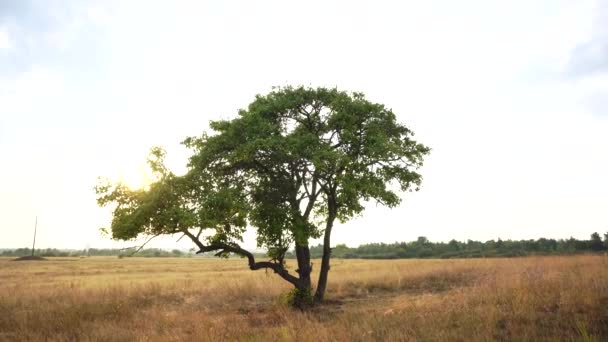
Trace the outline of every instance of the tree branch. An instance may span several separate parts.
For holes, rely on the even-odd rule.
[[[205,245],[195,236],[190,232],[184,229],[184,234],[189,237],[199,248],[197,254],[215,251],[219,251],[219,253],[228,252],[236,254],[247,258],[249,267],[252,270],[258,270],[266,268],[270,268],[281,277],[295,286],[300,286],[300,279],[290,274],[284,267],[282,263],[278,263],[267,261],[256,262],[252,253],[235,244],[231,244],[216,242],[209,245]]]
[[[119,249],[122,250],[126,250],[137,247],[137,248],[134,252],[129,255],[132,256],[137,253],[141,250],[153,239],[157,237],[162,234],[156,234],[152,236],[151,236],[148,240],[138,247],[136,246]]]
[[[307,221],[308,219],[316,201],[316,199],[319,193],[316,189],[317,187],[318,178],[315,171],[313,175],[312,180],[311,194],[309,194],[309,197],[307,205],[303,216]]]
[[[310,192],[309,192],[306,180],[306,174],[309,173],[308,167],[306,166],[305,165],[303,172],[303,185],[306,193],[310,198]]]

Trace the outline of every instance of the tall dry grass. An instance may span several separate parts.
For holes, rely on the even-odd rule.
[[[293,311],[276,299],[290,287],[276,275],[249,271],[244,260],[111,258],[55,259],[45,262],[14,262],[0,258],[0,341],[74,340],[81,341],[185,340],[310,341],[420,340],[425,341],[518,340],[539,341],[608,340],[608,256],[575,256],[571,257],[539,257],[508,259],[442,260],[393,260],[389,261],[333,260],[326,304],[307,312]]]

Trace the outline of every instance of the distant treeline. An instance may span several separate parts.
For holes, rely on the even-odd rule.
[[[100,249],[92,248],[80,250],[47,248],[47,249],[35,249],[35,255],[45,257],[70,257],[93,256],[110,256],[127,257],[131,256],[144,257],[189,257],[194,254],[177,249],[167,250],[155,248],[143,249],[133,255],[136,250],[135,248],[121,249]],[[31,248],[24,247],[26,248],[10,249],[0,249],[0,256],[18,257],[31,255],[32,251]]]
[[[343,244],[336,245],[332,250],[332,256],[336,258],[385,259],[418,258],[468,258],[491,257],[509,257],[533,255],[558,255],[608,251],[608,232],[602,237],[597,233],[592,233],[590,240],[564,239],[550,239],[542,238],[535,240],[490,240],[485,242],[469,240],[462,242],[454,240],[447,242],[431,242],[425,237],[420,237],[416,240],[411,242],[379,243],[366,244],[351,248]],[[122,249],[100,249],[92,248],[81,250],[72,250],[48,248],[46,249],[36,249],[35,255],[46,257],[114,256],[123,257],[135,256],[140,257],[191,257],[195,255],[193,251],[167,250],[155,248],[143,249],[136,253],[136,248]],[[18,257],[31,255],[31,248],[26,247],[15,249],[0,249],[0,256]],[[310,248],[311,257],[319,259],[322,255],[323,246],[319,244]],[[265,257],[264,253],[254,253],[257,259]],[[294,252],[288,252],[286,258],[295,258]],[[203,256],[212,256],[214,253],[204,253]]]
[[[419,237],[416,241],[408,242],[396,242],[391,244],[379,243],[365,244],[355,248],[350,248],[343,244],[335,246],[332,250],[332,257],[339,258],[384,259],[417,258],[468,258],[491,257],[510,257],[532,255],[552,255],[571,254],[591,252],[600,252],[608,250],[608,233],[604,234],[603,242],[598,233],[593,233],[590,240],[579,240],[572,238],[559,240],[542,238],[535,240],[491,240],[484,242],[469,240],[463,242],[452,240],[446,243],[442,242],[431,242],[425,237]],[[322,256],[322,245],[311,247],[311,256],[318,259]]]

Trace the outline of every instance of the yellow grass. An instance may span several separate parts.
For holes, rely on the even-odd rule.
[[[54,259],[44,262],[15,262],[0,258],[0,341],[72,340],[77,341],[188,340],[195,341],[218,340],[267,341],[363,341],[367,340],[474,341],[507,340],[549,341],[608,340],[608,256],[574,256],[570,257],[538,257],[507,259],[441,260],[393,260],[389,261],[333,260],[326,304],[307,312],[298,312],[285,307],[277,298],[289,289],[289,285],[272,273],[248,271],[245,260],[116,258]]]

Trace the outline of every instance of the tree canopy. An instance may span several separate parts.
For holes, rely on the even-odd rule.
[[[132,239],[141,235],[184,234],[196,244],[200,252],[215,251],[217,256],[235,254],[247,257],[251,270],[269,268],[293,285],[305,298],[312,290],[309,239],[323,237],[323,251],[319,278],[314,299],[323,300],[329,270],[331,230],[336,219],[344,222],[364,211],[366,202],[373,201],[389,207],[399,205],[401,192],[418,190],[422,177],[417,171],[430,150],[413,139],[413,131],[397,121],[395,114],[383,105],[367,101],[363,94],[323,88],[277,88],[265,96],[258,95],[248,108],[240,110],[235,119],[210,122],[211,132],[185,139],[184,144],[192,150],[187,173],[182,176],[173,175],[163,164],[164,150],[154,148],[148,161],[158,180],[145,189],[130,189],[124,185],[108,183],[97,185],[98,203],[102,205],[115,204],[111,226],[112,237],[116,239]],[[253,254],[240,247],[245,229],[249,226],[256,230],[258,247],[268,250],[269,261],[256,261]],[[298,267],[294,275],[285,268],[284,257],[290,246],[294,246]]]

